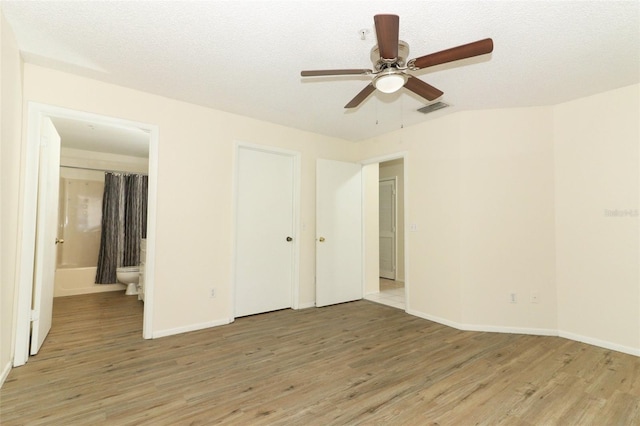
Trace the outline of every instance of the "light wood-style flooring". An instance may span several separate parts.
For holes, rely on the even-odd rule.
[[[400,310],[363,300],[319,309],[287,310],[237,319],[233,324],[154,340],[141,339],[142,303],[119,292],[55,298],[53,328],[40,353],[23,366],[12,370],[0,393],[0,424],[5,425],[208,425],[212,424],[257,425],[640,425],[640,358],[560,338],[460,331],[415,317]]]

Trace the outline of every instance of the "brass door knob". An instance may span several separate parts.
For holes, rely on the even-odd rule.
[[[325,240],[325,238],[323,237],[319,237],[319,242],[324,242]]]
[[[290,242],[294,239],[292,237],[288,236],[287,238],[286,236],[286,241],[289,242]]]
[[[56,244],[62,244],[64,243],[64,239],[60,239],[56,238],[55,243]]]

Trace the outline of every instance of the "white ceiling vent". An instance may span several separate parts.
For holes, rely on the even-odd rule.
[[[435,103],[427,105],[423,107],[418,109],[417,111],[422,113],[425,114],[431,113],[438,110],[448,107],[450,105],[443,102],[435,102]]]

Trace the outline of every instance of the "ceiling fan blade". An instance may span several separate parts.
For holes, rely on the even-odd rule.
[[[432,101],[443,95],[443,92],[436,88],[430,85],[415,77],[409,75],[409,77],[404,87],[422,97],[430,101]]]
[[[444,50],[417,58],[411,61],[416,69],[420,69],[441,64],[489,53],[493,51],[493,42],[491,38],[485,39],[459,46]]]
[[[316,76],[321,76],[344,75],[368,75],[372,73],[372,70],[368,69],[340,69],[336,70],[315,70],[301,71],[301,77]]]
[[[376,31],[380,56],[382,58],[391,60],[397,58],[399,45],[399,16],[395,15],[375,15],[374,20]]]
[[[346,104],[344,108],[354,108],[361,104],[375,89],[374,85],[371,83],[368,85],[360,92],[347,104]]]

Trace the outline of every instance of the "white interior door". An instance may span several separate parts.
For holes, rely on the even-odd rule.
[[[385,179],[379,181],[379,259],[380,277],[395,280],[396,276],[396,183],[395,179]]]
[[[363,290],[362,272],[362,188],[361,165],[357,164],[326,160],[318,160],[317,165],[316,260],[316,306],[323,306],[361,299]]]
[[[35,259],[30,354],[34,355],[38,352],[51,328],[55,270],[56,266],[56,252],[58,220],[59,165],[60,161],[60,138],[50,118],[46,117],[42,120],[38,185],[38,198],[36,226],[36,244]]]
[[[248,147],[239,147],[237,162],[235,298],[235,316],[238,317],[292,307],[294,253],[294,157],[290,155],[265,151]]]

